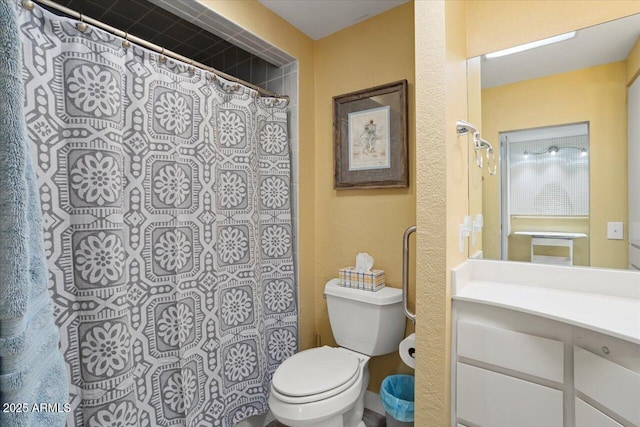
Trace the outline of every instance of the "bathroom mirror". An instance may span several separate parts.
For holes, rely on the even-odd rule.
[[[482,138],[490,142],[500,155],[496,176],[479,169],[471,145],[469,164],[469,214],[476,225],[476,234],[469,239],[468,256],[504,260],[638,270],[640,266],[640,104],[640,79],[635,79],[640,70],[640,13],[610,22],[545,39],[546,44],[517,52],[501,51],[468,60],[469,121],[480,126]]]

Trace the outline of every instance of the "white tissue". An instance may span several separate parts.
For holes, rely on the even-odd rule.
[[[406,365],[415,370],[415,346],[416,348],[415,339],[415,333],[410,334],[410,335],[400,342],[399,349],[399,353],[402,360]]]
[[[373,258],[367,253],[359,253],[356,257],[356,263],[355,267],[356,271],[362,273],[366,272],[370,272],[373,265]]]

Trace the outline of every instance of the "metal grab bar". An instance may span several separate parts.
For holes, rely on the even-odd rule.
[[[411,226],[405,230],[403,237],[403,260],[402,283],[403,305],[403,309],[406,316],[415,326],[416,320],[416,315],[408,309],[408,292],[409,270],[409,238],[412,233],[416,232],[416,226]]]

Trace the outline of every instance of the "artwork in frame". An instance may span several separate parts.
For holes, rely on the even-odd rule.
[[[335,166],[334,173],[334,189],[388,188],[397,188],[408,187],[408,171],[407,80],[395,82],[338,96],[333,97]]]

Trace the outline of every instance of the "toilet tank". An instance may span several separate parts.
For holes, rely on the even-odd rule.
[[[325,295],[327,302],[329,318],[333,334],[337,344],[342,347],[370,356],[377,356],[398,351],[399,342],[404,338],[405,318],[402,307],[402,293],[401,289],[385,287],[375,292],[349,288],[339,286],[339,279],[331,279],[325,286]]]

